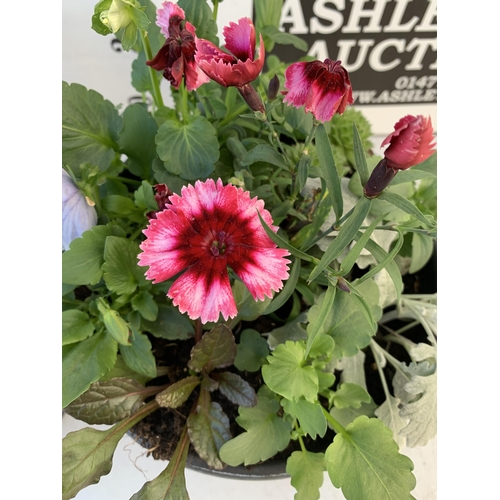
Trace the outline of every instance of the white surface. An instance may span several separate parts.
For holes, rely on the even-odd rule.
[[[154,479],[166,468],[168,462],[155,460],[146,456],[146,450],[139,445],[129,436],[125,435],[117,446],[113,459],[113,466],[109,475],[102,477],[99,483],[88,487],[78,493],[74,500],[127,500],[135,493],[140,490],[144,482]],[[197,472],[190,470],[185,470],[187,489],[191,500],[234,500],[237,495],[237,500],[258,500],[262,499],[279,500],[293,500],[296,490],[291,486],[289,478],[268,480],[252,480],[230,479]],[[413,460],[415,466],[414,473],[417,479],[417,485],[412,494],[418,500],[436,500],[436,438],[425,447],[412,449],[406,448],[402,452]],[[321,495],[320,500],[344,500],[341,491],[332,485],[326,472],[324,482],[320,490]],[[84,423],[63,413],[62,426],[62,436],[88,426]],[[106,429],[110,426],[92,426],[98,429]]]

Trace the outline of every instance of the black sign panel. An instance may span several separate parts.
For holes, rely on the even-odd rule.
[[[308,55],[322,61],[326,58],[342,61],[343,66],[349,71],[356,105],[379,105],[425,103],[437,103],[437,0],[284,0],[280,27],[281,31],[293,34],[305,40],[309,47]],[[272,52],[285,62],[296,62],[306,54],[291,45],[276,45]]]

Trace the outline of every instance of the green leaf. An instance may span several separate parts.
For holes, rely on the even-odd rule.
[[[313,270],[308,278],[308,282],[312,282],[332,261],[338,257],[354,238],[362,225],[366,216],[369,213],[371,205],[371,201],[365,198],[361,198],[355,206],[352,214],[342,226],[338,233],[337,237],[333,241],[327,249],[318,264]]]
[[[81,238],[77,238],[70,243],[70,250],[63,252],[62,257],[62,281],[67,284],[78,285],[94,284],[98,283],[102,275],[101,267],[104,261],[104,248],[106,238],[113,233],[113,228],[109,226],[96,226],[91,229],[83,233]]]
[[[266,297],[263,301],[255,300],[244,283],[236,279],[231,289],[237,306],[238,312],[237,320],[242,321],[252,321],[262,315],[273,299]]]
[[[297,419],[299,422],[301,430],[310,435],[312,439],[316,439],[317,435],[323,438],[327,430],[327,422],[322,410],[321,406],[318,402],[314,403],[307,401],[302,398],[291,400],[284,398],[281,403],[286,413]]]
[[[356,169],[359,174],[360,180],[363,187],[365,186],[368,181],[369,177],[369,173],[365,154],[361,137],[360,136],[355,123],[353,121],[352,125],[353,131],[353,150]]]
[[[368,320],[361,307],[355,299],[352,294],[341,293],[336,294],[333,306],[329,311],[320,330],[321,333],[325,333],[331,336],[335,342],[334,357],[339,359],[345,356],[353,356],[361,349],[367,346],[376,330],[376,325]],[[308,318],[310,324],[314,324],[317,316],[325,299],[324,294],[318,298],[317,303],[309,309]],[[378,289],[373,281],[369,281],[367,291],[374,295],[371,301],[370,301],[372,308],[378,307],[374,299],[378,299]],[[308,331],[310,327],[308,324]]]
[[[377,198],[381,200],[386,201],[396,207],[422,222],[426,226],[436,227],[435,221],[430,221],[414,204],[405,198],[398,194],[393,192],[385,191]]]
[[[113,367],[117,357],[117,344],[111,335],[104,333],[99,333],[79,343],[67,353],[62,362],[62,392],[63,396],[62,405],[63,408],[73,401],[87,390],[93,382],[95,382],[103,375]]]
[[[411,274],[415,273],[422,269],[432,256],[434,248],[433,238],[417,233],[413,233],[412,242],[412,253],[410,266],[409,271],[410,275]]]
[[[315,369],[311,366],[304,365],[305,355],[305,343],[301,341],[294,342],[288,341],[283,344],[278,345],[271,355],[267,358],[269,364],[262,367],[262,375],[265,383],[271,390],[290,400],[296,398],[304,397],[308,401],[314,402],[317,396],[318,388],[318,377]],[[293,384],[289,382],[293,380]]]
[[[185,472],[186,461],[189,448],[189,439],[186,426],[184,430],[174,453],[168,464],[167,468],[154,479],[145,483],[141,490],[132,496],[130,500],[189,500],[189,496],[186,489]]]
[[[158,316],[158,305],[154,299],[153,295],[151,295],[148,291],[142,290],[132,298],[131,302],[132,308],[140,313],[143,318],[149,321],[155,321]]]
[[[219,450],[223,444],[231,438],[229,419],[217,402],[210,402],[208,391],[201,391],[206,394],[207,404],[198,404],[195,414],[190,414],[187,420],[188,432],[192,444],[199,456],[206,461],[209,466],[215,469],[222,469],[226,466],[219,457]]]
[[[313,453],[306,451],[294,451],[287,460],[286,469],[286,473],[291,476],[291,484],[297,491],[293,500],[318,500],[320,497],[320,491],[319,490],[323,483],[324,477],[323,473],[326,469],[325,457],[324,453]]]
[[[105,240],[104,255],[105,262],[102,266],[103,276],[109,290],[121,295],[132,294],[136,289],[138,285],[145,285],[147,282],[144,275],[146,267],[139,267],[137,257],[140,251],[138,242],[127,239],[114,236],[110,236]]]
[[[179,0],[178,5],[185,11],[185,17],[196,29],[196,36],[201,39],[208,39],[216,45],[219,45],[219,41],[217,35],[218,30],[217,25],[213,18],[213,14],[206,0]]]
[[[279,294],[275,296],[265,310],[263,314],[269,314],[277,310],[284,305],[293,293],[299,277],[301,265],[300,264],[300,259],[296,258],[292,266],[288,280],[287,280],[283,289]]]
[[[278,345],[290,340],[290,341],[303,340],[307,339],[307,334],[305,329],[300,325],[307,322],[307,312],[305,311],[298,316],[293,320],[280,327],[273,329],[268,335],[268,344],[271,349],[275,348]]]
[[[156,136],[157,151],[159,156],[164,162],[165,167],[168,172],[178,175],[183,179],[192,180],[208,177],[214,170],[215,163],[219,158],[219,143],[217,139],[216,131],[209,121],[202,116],[198,116],[188,124],[181,124],[170,119],[161,125]]]
[[[65,408],[65,412],[70,415],[91,425],[95,425],[102,424],[111,425],[132,415],[141,405],[144,401],[151,393],[141,384],[134,380],[126,378],[116,378],[106,381],[99,381],[92,384],[89,389]]]
[[[152,346],[150,341],[146,335],[137,331],[133,331],[133,335],[131,337],[131,345],[120,345],[119,347],[121,355],[128,366],[136,372],[151,378],[155,377],[157,372],[156,367],[156,361],[152,351]]]
[[[238,370],[243,371],[255,372],[259,370],[264,363],[266,363],[266,358],[269,353],[269,348],[266,340],[262,337],[258,331],[251,329],[244,329],[240,335],[240,342],[237,346],[237,351],[234,363],[235,366]]]
[[[253,407],[239,407],[239,416],[236,420],[246,431],[225,443],[219,450],[220,458],[229,465],[234,466],[242,464],[249,465],[266,460],[287,447],[290,441],[291,424],[277,416],[280,406],[278,401],[259,396],[257,405]]]
[[[158,307],[158,314],[156,319],[154,322],[144,319],[141,324],[141,330],[149,332],[156,337],[172,340],[186,340],[194,335],[194,328],[190,320],[179,312],[177,308],[164,304],[160,304]]]
[[[345,407],[347,408],[341,408],[332,407],[329,412],[332,417],[340,424],[345,427],[356,419],[360,416],[366,416],[370,418],[375,416],[374,412],[377,408],[377,405],[372,400],[368,403],[362,403],[359,408]]]
[[[350,407],[355,408],[360,408],[363,402],[368,403],[372,400],[367,391],[362,387],[356,384],[350,383],[342,383],[333,395],[333,402],[336,408],[342,408]]]
[[[229,366],[233,363],[236,353],[236,345],[233,333],[227,326],[221,324],[216,326],[210,331],[204,334],[200,342],[195,345],[191,352],[191,358],[188,363],[189,368],[198,372],[204,371],[205,373],[209,373],[216,368],[221,368]]]
[[[321,169],[322,176],[325,180],[337,221],[343,216],[343,202],[341,186],[331,147],[326,130],[323,124],[319,124],[316,133],[316,149]]]
[[[161,407],[176,408],[185,403],[193,391],[200,383],[200,379],[196,376],[189,376],[172,384],[168,388],[156,395],[156,400]]]
[[[143,178],[150,178],[152,171],[152,164],[156,156],[156,151],[155,138],[158,128],[157,124],[148,111],[146,106],[138,103],[127,106],[123,114],[124,126],[118,140],[120,152],[128,156],[128,166],[131,172],[137,176]],[[148,67],[144,63],[144,68]],[[139,57],[144,54],[142,52]]]
[[[262,33],[268,37],[271,40],[276,43],[284,45],[292,45],[296,48],[302,51],[307,52],[308,48],[307,42],[298,36],[280,31],[278,27],[272,26],[267,26],[262,29]]]
[[[347,426],[343,432],[336,435],[332,444],[327,448],[325,456],[329,477],[335,487],[341,488],[347,500],[416,500],[410,493],[417,484],[413,473],[413,462],[406,456],[399,454],[397,443],[393,440],[391,431],[378,419],[369,419],[365,416],[360,416]]]
[[[241,162],[243,165],[247,166],[259,161],[271,164],[284,169],[288,169],[286,162],[283,156],[271,146],[264,144],[259,144],[254,148],[249,151],[245,155]]]
[[[90,319],[87,313],[74,309],[63,311],[62,316],[62,345],[70,344],[81,341],[92,335],[95,329],[94,324]]]
[[[158,203],[155,198],[153,187],[146,181],[142,181],[141,186],[135,191],[134,196],[135,202],[137,206],[147,212],[152,211],[158,211],[159,209]]]
[[[109,167],[118,150],[118,135],[122,128],[122,120],[112,103],[106,100],[98,93],[93,90],[87,90],[84,86],[74,83],[69,85],[66,81],[62,83],[62,162],[76,168],[82,163],[88,162],[98,166],[103,171]]]
[[[257,397],[254,390],[250,384],[237,374],[229,372],[224,372],[220,373],[214,373],[213,376],[219,383],[219,391],[236,405],[248,407],[255,406],[257,403]]]

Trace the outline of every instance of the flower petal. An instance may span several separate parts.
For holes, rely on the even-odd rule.
[[[231,52],[236,58],[244,62],[248,59],[253,60],[254,56],[256,38],[255,35],[255,28],[251,20],[247,17],[238,20],[237,24],[233,22],[223,28],[223,35],[225,39],[225,48]]]
[[[160,28],[161,33],[167,38],[171,37],[169,31],[171,21],[172,22],[177,25],[180,21],[185,19],[185,14],[182,8],[175,4],[168,1],[163,2],[161,7],[157,9],[157,18],[156,23]]]

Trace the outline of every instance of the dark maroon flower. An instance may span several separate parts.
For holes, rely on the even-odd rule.
[[[158,71],[163,71],[163,75],[177,90],[184,76],[186,82],[186,86],[189,91],[193,90],[210,80],[197,65],[195,61],[196,43],[195,28],[188,22],[184,22],[185,16],[184,11],[173,2],[164,2],[157,12],[157,25],[161,27],[161,32],[166,36],[167,40],[154,59],[145,63]]]
[[[159,207],[157,211],[151,211],[145,215],[150,219],[157,219],[156,213],[163,211],[170,202],[170,198],[174,193],[168,188],[166,184],[156,184],[154,187],[155,193],[155,199]]]
[[[292,64],[285,70],[285,81],[284,102],[297,108],[305,105],[305,112],[312,112],[316,119],[322,122],[330,121],[335,113],[342,114],[345,110],[346,106],[353,103],[352,88],[347,70],[341,65],[341,61],[333,61],[325,58],[324,63],[318,60],[310,62],[300,62]]]

